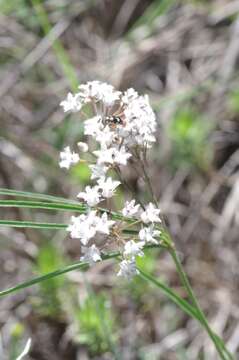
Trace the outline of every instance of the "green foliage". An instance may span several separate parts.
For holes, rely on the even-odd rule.
[[[114,315],[111,309],[110,301],[109,300],[104,293],[97,294],[89,294],[85,300],[75,312],[75,319],[78,330],[76,337],[76,339],[79,343],[87,346],[92,354],[98,354],[113,350],[112,349],[112,342],[115,343],[116,339],[116,324]]]
[[[147,303],[147,309],[152,305],[152,300],[154,299],[153,295],[155,292],[155,290],[148,281],[142,287],[142,279],[139,277],[135,277],[129,282],[125,283],[125,289],[126,294],[130,294],[131,297],[136,305],[140,307],[143,303],[144,308]],[[160,252],[158,249],[154,249],[154,252],[146,249],[144,257],[137,257],[137,266],[148,273],[153,273],[156,267],[158,257]],[[147,302],[144,301],[145,296],[147,296]],[[149,298],[151,301],[148,301]]]
[[[24,326],[20,323],[16,323],[11,329],[11,334],[9,350],[9,360],[15,360],[16,358],[19,354],[19,348],[20,350],[23,346],[24,347],[22,340],[23,335],[25,331]]]
[[[125,201],[124,197],[124,193],[121,187],[120,186],[117,190],[117,191],[114,197],[114,202],[115,208],[118,212],[119,211],[124,207],[124,201]]]
[[[117,360],[119,358],[115,343],[115,335],[114,326],[115,322],[113,316],[108,311],[105,298],[99,300],[97,296],[88,296],[88,300],[76,312],[79,316],[74,316],[77,320],[80,331],[79,341],[89,344],[91,351],[106,351],[111,350]],[[151,275],[138,266],[139,276],[146,281],[154,285],[161,290],[164,294],[187,314],[198,321],[207,332],[214,344],[221,359],[225,360],[229,359],[232,360],[233,356],[228,352],[222,339],[217,336],[210,327],[207,320],[198,303],[176,252],[169,238],[169,234],[162,228],[161,240],[164,238],[164,244],[163,248],[169,252],[173,260],[182,283],[186,290],[191,301],[192,305],[185,300],[160,280]],[[58,292],[60,287],[64,291],[64,295],[68,293],[68,289],[66,290],[62,279],[57,278],[61,275],[74,270],[83,270],[87,265],[83,262],[78,262],[74,264],[66,266],[62,266],[62,260],[59,254],[51,244],[50,247],[46,246],[39,255],[37,263],[39,268],[44,274],[16,285],[0,292],[0,296],[5,296],[36,284],[45,284],[40,287],[46,298],[52,295],[56,306],[61,305],[58,299],[63,298],[66,302],[66,297],[58,297]],[[0,189],[0,194],[21,197],[29,197],[37,199],[52,201],[56,201],[58,198],[41,194],[37,194],[7,189]],[[18,221],[1,220],[0,225],[9,226],[34,227],[36,223],[30,222]],[[49,203],[39,204],[35,202],[29,202],[32,204],[26,204],[26,201],[20,203],[16,200],[13,205],[20,207],[46,207],[50,210],[51,207]],[[119,253],[115,252],[110,254],[102,254],[102,260],[119,257]],[[51,203],[51,205],[64,207],[69,205],[69,201],[60,198],[58,204]],[[53,228],[61,226],[65,227],[64,224],[39,224],[38,222],[37,227],[47,228],[51,225]],[[112,212],[112,219],[122,219],[122,215]],[[9,199],[8,204],[2,200],[2,206],[10,206]],[[149,260],[147,267],[152,270],[152,264]],[[54,283],[49,286],[49,282],[54,279]],[[142,268],[148,262],[141,263]],[[59,263],[61,266],[56,270],[55,268]],[[55,271],[49,271],[53,266]],[[48,283],[42,283],[48,279]],[[55,293],[51,294],[53,288]],[[50,307],[50,315],[52,308]]]
[[[67,53],[64,48],[59,39],[56,39],[52,46],[64,74],[68,80],[70,86],[73,91],[77,89],[78,87],[78,80],[76,72],[73,66],[72,65]],[[45,35],[47,36],[51,30],[52,26],[49,20],[47,11],[45,10],[44,5],[41,0],[31,0],[32,4],[37,17],[39,23],[43,30]]]
[[[178,110],[174,115],[168,128],[168,135],[171,140],[172,150],[171,165],[172,163],[173,168],[177,168],[181,166],[190,167],[197,167],[201,169],[204,169],[208,167],[212,156],[212,150],[208,139],[212,126],[209,121],[202,116],[193,108],[188,106],[183,109]]]
[[[151,35],[155,26],[156,21],[162,16],[166,14],[175,3],[175,0],[154,0],[147,8],[144,12],[141,17],[140,16],[126,35],[130,40],[138,37],[138,32],[142,36],[143,34],[143,37],[147,37]]]
[[[61,312],[61,304],[60,295],[63,290],[65,282],[64,277],[56,277],[44,282],[39,283],[39,298],[40,302],[36,304],[38,309],[41,314],[49,316],[54,318],[60,316]],[[39,252],[37,258],[35,269],[36,273],[44,274],[48,273],[58,268],[63,265],[63,260],[61,255],[58,249],[52,244],[47,244],[42,247]]]
[[[32,8],[29,2],[30,1],[24,0],[0,0],[0,12],[7,16],[13,16],[17,18],[19,22],[21,22],[25,28],[34,29],[35,29],[39,27],[36,18],[33,13]]]
[[[229,109],[233,112],[231,113],[238,114],[239,114],[239,89],[235,89],[237,90],[233,90],[229,95],[228,102]]]
[[[82,185],[89,183],[90,179],[90,177],[91,173],[89,168],[87,164],[82,162],[72,168],[70,173],[72,178],[78,182],[79,183],[84,184]]]
[[[187,3],[191,4],[190,3],[194,5],[204,5],[208,7],[210,7],[212,5],[209,1],[208,3],[208,0],[184,0],[183,2]]]

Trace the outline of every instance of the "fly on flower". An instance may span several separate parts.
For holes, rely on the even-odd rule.
[[[122,126],[126,126],[125,119],[123,111],[118,112],[116,111],[111,115],[105,116],[103,119],[103,124],[105,125],[109,125],[109,127],[113,130],[115,130],[119,125]]]
[[[115,116],[113,115],[111,116],[106,116],[104,120],[104,122],[105,124],[110,126],[112,128],[116,127],[118,125],[124,125],[123,119],[119,116]]]

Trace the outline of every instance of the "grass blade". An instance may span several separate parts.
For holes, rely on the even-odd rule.
[[[80,204],[76,205],[70,204],[47,202],[26,201],[16,200],[0,200],[0,207],[8,207],[27,208],[36,209],[57,210],[74,211],[76,212],[85,213],[87,209],[87,208],[84,204]]]
[[[78,204],[78,202],[61,197],[60,197],[49,195],[38,193],[30,192],[20,191],[4,188],[0,188],[0,195],[8,196],[25,197],[35,199],[40,199],[46,201],[64,202],[65,203]]]
[[[151,275],[142,270],[138,267],[138,271],[140,272],[140,277],[152,283],[162,290],[163,293],[172,301],[177,305],[186,313],[190,316],[201,322],[201,319],[197,312],[195,308],[186,301],[183,299],[175,292],[162,282]]]
[[[0,200],[0,207],[8,207],[29,208],[55,210],[59,210],[74,211],[84,213],[88,210],[87,206],[81,203],[63,198],[54,196],[37,193],[28,192],[11,190],[12,189],[6,189],[0,188],[0,195],[14,196],[21,197],[28,197],[34,199],[41,199],[43,202],[20,200]],[[125,217],[119,213],[98,207],[93,209],[110,214],[113,220],[122,220],[130,223],[135,222],[135,219]],[[166,232],[164,228],[160,227],[161,232],[163,237]]]
[[[13,287],[7,289],[0,292],[0,296],[4,296],[22,289],[29,287],[38,283],[72,271],[87,268],[88,264],[84,262],[78,262],[73,264],[46,274],[41,276],[36,277],[30,280],[24,282]],[[172,290],[164,284],[149,274],[146,273],[142,270],[138,268],[141,277],[149,281],[158,287],[164,292],[166,296],[176,304],[184,311],[189,315],[200,321],[200,317],[198,317],[197,313],[192,305],[191,305],[184,300]],[[114,253],[102,255],[102,259],[105,260],[115,258],[120,254],[117,252]]]
[[[42,275],[21,283],[13,287],[11,287],[7,289],[0,292],[0,297],[6,296],[6,295],[10,294],[39,283],[53,278],[64,274],[75,270],[82,270],[88,267],[88,263],[80,261],[73,264],[46,274]],[[107,260],[112,258],[116,258],[119,254],[118,252],[114,252],[116,253],[106,254],[101,256],[103,260]]]
[[[160,18],[160,17],[168,12],[170,8],[174,5],[175,1],[176,0],[155,0],[150,4],[141,17],[140,16],[126,35],[126,38],[130,38],[139,27],[143,27],[147,30],[148,36],[151,34],[152,28],[154,24],[156,19]]]
[[[162,290],[163,293],[172,301],[177,305],[186,313],[193,318],[199,321],[202,326],[204,327],[205,325],[203,320],[200,314],[195,307],[190,304],[179,296],[178,294],[168,287],[163,283],[151,275],[145,272],[138,267],[138,269],[142,278],[152,283]],[[214,337],[218,343],[227,359],[229,360],[233,360],[234,359],[232,355],[227,349],[224,342],[217,334],[213,333]]]
[[[50,223],[44,223],[27,221],[23,221],[7,220],[0,220],[0,226],[13,227],[22,228],[26,228],[45,229],[66,229],[68,225],[64,224]]]
[[[6,220],[5,220],[0,220],[0,226],[6,227],[23,228],[41,229],[54,230],[59,230],[64,229],[65,231],[68,226],[68,224],[53,223],[44,223],[29,221]],[[128,229],[124,229],[121,231],[125,234],[132,235],[136,235],[138,234],[138,230]],[[146,247],[148,248],[158,247],[160,245],[154,245],[150,246]]]
[[[23,228],[43,229],[54,230],[58,230],[62,229],[66,230],[68,226],[68,224],[54,223],[43,223],[30,221],[12,220],[0,220],[0,226],[6,227]],[[123,228],[122,233],[130,235],[136,235],[138,234],[138,230],[128,229],[124,229]],[[162,240],[164,238],[164,234],[162,232],[161,237]],[[157,247],[160,245],[155,245],[153,246],[147,246],[150,247]],[[111,217],[115,219],[113,216]]]
[[[65,268],[54,271],[41,276],[36,277],[32,279],[19,284],[17,286],[11,287],[7,289],[0,292],[0,297],[5,296],[11,293],[13,293],[41,282],[44,281],[51,279],[55,277],[71,271],[82,269],[87,266],[87,264],[82,262],[79,262],[72,265],[65,267]]]
[[[38,199],[42,200],[38,208],[47,208],[41,206],[48,206],[48,209],[56,205],[58,206],[58,210],[62,209],[63,210],[68,210],[77,211],[84,208],[87,209],[87,207],[77,201],[69,200],[65,198],[48,195],[37,193],[21,191],[17,191],[10,189],[6,189],[0,188],[0,195],[12,196],[21,197],[25,197],[33,199]],[[135,221],[130,218],[126,218],[119,213],[98,207],[94,209],[103,212],[105,212],[111,215],[114,220],[123,220],[129,222]],[[26,204],[22,206],[19,200],[18,207],[27,207],[27,201],[21,202]],[[2,206],[7,206],[7,200],[1,200]],[[50,205],[49,201],[54,202],[60,203],[58,204],[54,204]],[[11,203],[9,199],[9,205],[14,206],[14,200]],[[37,208],[37,205],[32,204],[32,207]],[[61,209],[59,204],[64,204]],[[42,203],[43,201],[48,203],[47,205]],[[28,203],[30,208],[31,202]],[[17,204],[17,200],[15,200],[16,205]]]
[[[183,268],[180,261],[178,256],[177,253],[173,247],[172,247],[168,250],[173,260],[180,278],[181,282],[186,290],[191,301],[197,311],[198,315],[200,316],[201,322],[205,330],[207,331],[208,335],[211,339],[214,344],[219,356],[223,360],[227,360],[231,355],[226,349],[225,345],[222,339],[219,343],[217,335],[216,337],[214,332],[211,328],[205,314],[204,313],[198,301],[190,284],[188,277]],[[223,347],[222,345],[223,342]]]
[[[76,72],[70,60],[68,55],[59,39],[56,39],[53,44],[53,48],[60,65],[61,65],[64,74],[68,80],[72,90],[76,91],[78,87],[78,77]],[[50,33],[52,26],[48,18],[48,15],[43,5],[42,1],[38,0],[31,0],[32,4],[37,16],[39,22],[46,36]]]

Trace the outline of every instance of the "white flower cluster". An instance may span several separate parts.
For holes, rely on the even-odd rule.
[[[144,211],[139,209],[140,205],[135,203],[135,199],[129,202],[126,202],[126,206],[122,209],[122,213],[124,216],[131,217],[141,220],[141,228],[138,234],[139,241],[135,242],[134,240],[127,241],[125,244],[123,254],[124,259],[120,264],[120,270],[117,275],[127,277],[125,278],[130,278],[138,273],[135,261],[137,255],[141,257],[144,255],[143,248],[146,244],[159,244],[159,238],[161,231],[155,228],[155,223],[161,223],[161,220],[159,216],[160,210],[155,207],[152,203],[149,203]]]
[[[127,149],[134,145],[149,147],[156,141],[154,134],[156,129],[156,120],[155,115],[149,103],[147,96],[140,96],[135,90],[131,88],[124,92],[116,91],[111,85],[97,81],[92,81],[79,86],[79,92],[74,95],[69,93],[66,99],[60,103],[65,112],[75,112],[80,111],[85,104],[91,103],[94,109],[95,116],[85,122],[84,134],[92,136],[100,143],[103,154],[98,151],[97,155],[102,163],[105,158],[111,164],[116,163],[125,165],[128,159],[131,155],[127,153]],[[118,117],[121,121],[115,126],[114,122],[106,121],[110,117]],[[111,153],[106,155],[104,150],[111,147]]]
[[[138,273],[135,262],[136,256],[144,256],[143,249],[145,244],[157,244],[160,233],[155,227],[155,223],[161,222],[159,215],[160,210],[155,207],[152,203],[148,204],[144,210],[140,209],[140,205],[135,203],[135,199],[126,203],[121,214],[129,220],[136,221],[141,227],[138,233],[137,239],[124,238],[122,228],[122,221],[118,223],[108,218],[108,214],[100,212],[94,208],[103,200],[111,198],[115,193],[116,189],[121,183],[111,177],[107,176],[107,172],[112,169],[119,170],[121,166],[126,166],[130,158],[134,157],[135,152],[145,151],[150,148],[155,140],[156,121],[155,116],[146,96],[141,96],[132,88],[124,92],[116,91],[113,86],[97,81],[92,81],[78,87],[80,91],[74,95],[69,93],[66,99],[60,103],[65,112],[80,112],[85,105],[91,106],[94,116],[84,121],[84,136],[94,138],[94,148],[89,150],[87,143],[79,142],[78,147],[80,153],[88,153],[94,158],[89,166],[91,173],[91,180],[95,182],[94,186],[87,185],[84,190],[77,195],[78,199],[83,199],[89,208],[87,213],[76,217],[72,215],[71,222],[67,229],[71,237],[79,239],[82,245],[82,255],[81,259],[91,264],[101,260],[101,254],[98,243],[106,243],[115,238],[117,245],[121,244],[122,261],[118,275],[129,278]],[[60,154],[60,167],[68,169],[73,165],[82,160],[79,154],[73,151],[67,146]]]

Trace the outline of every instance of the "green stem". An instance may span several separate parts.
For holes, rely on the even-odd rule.
[[[185,288],[195,308],[196,309],[201,320],[201,322],[215,346],[217,351],[222,360],[234,359],[225,347],[219,340],[218,336],[212,331],[204,314],[195,296],[190,284],[187,276],[183,269],[180,261],[174,248],[170,235],[169,238],[164,241],[165,245],[170,253],[174,261],[175,265],[181,281]],[[153,188],[149,177],[145,168],[144,164],[139,155],[139,161],[141,165],[145,181],[150,191],[154,203],[158,208],[158,203],[156,198],[154,194]],[[167,228],[165,223],[163,219],[163,225]],[[227,355],[225,357],[224,351]],[[223,346],[223,351],[222,349]]]
[[[6,289],[2,291],[0,291],[0,297],[2,297],[15,292],[31,286],[41,282],[42,281],[48,280],[50,279],[66,273],[76,270],[88,268],[89,264],[86,262],[80,261],[73,264],[46,274],[32,278],[32,279],[28,280],[17,285]],[[109,254],[101,254],[102,261],[103,260],[107,260],[115,258],[119,258],[120,254],[119,252],[113,252]],[[147,245],[149,246],[145,246],[145,248],[158,248],[158,245]]]
[[[226,358],[224,353],[221,347],[221,343],[219,346],[218,340],[214,333],[210,327],[205,315],[198,302],[192,288],[190,284],[187,276],[183,268],[176,252],[174,248],[171,246],[168,250],[174,262],[181,281],[185,288],[192,303],[197,310],[200,316],[201,320],[202,323],[209,336],[213,342],[217,351],[220,356],[221,359],[226,360],[228,359]]]
[[[0,291],[0,297],[2,297],[15,292],[31,286],[41,282],[42,281],[48,280],[52,278],[56,277],[75,270],[83,269],[87,269],[89,265],[87,262],[79,261],[81,262],[76,262],[75,264],[69,265],[61,269],[56,270],[52,272],[39,276],[24,282],[20,284],[2,291]],[[114,253],[102,255],[102,260],[106,260],[114,258],[115,258],[120,255],[119,254],[118,252],[114,252]]]

